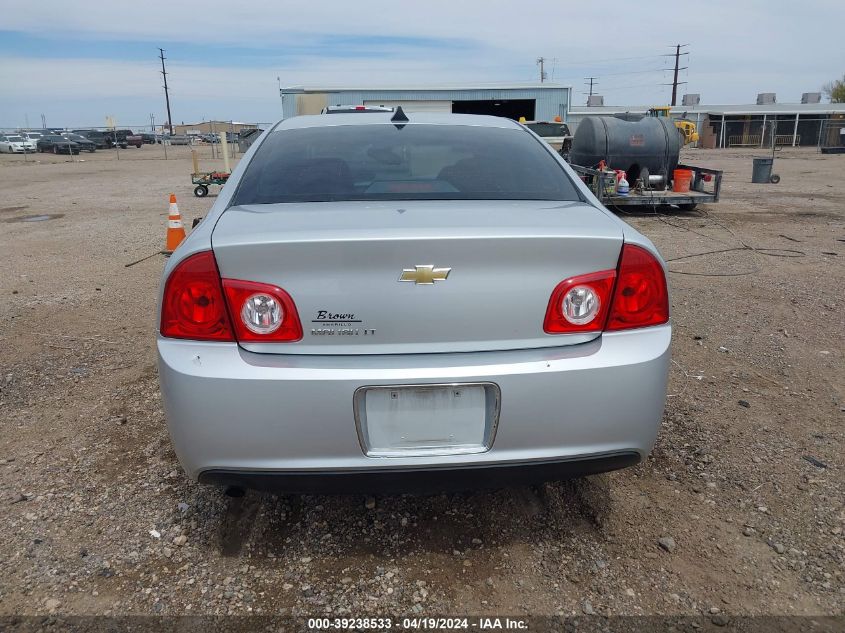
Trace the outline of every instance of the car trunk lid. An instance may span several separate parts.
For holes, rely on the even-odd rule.
[[[569,277],[616,267],[623,240],[621,225],[596,207],[579,202],[537,201],[432,201],[352,202],[270,204],[232,207],[222,214],[213,232],[212,245],[222,277],[274,284],[291,294],[303,325],[303,339],[292,343],[244,343],[243,347],[254,352],[296,354],[371,354],[457,352],[545,347],[581,343],[595,338],[597,334],[548,335],[543,330],[543,320],[550,296],[557,283]]]

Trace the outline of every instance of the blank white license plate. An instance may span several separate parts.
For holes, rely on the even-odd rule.
[[[361,388],[355,394],[356,423],[363,450],[370,457],[402,457],[440,454],[444,455],[483,452],[489,449],[492,443],[498,418],[499,390],[494,384],[454,384],[456,385],[371,387]]]

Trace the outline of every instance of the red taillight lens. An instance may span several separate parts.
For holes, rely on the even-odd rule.
[[[232,317],[237,340],[241,342],[291,342],[302,339],[302,328],[295,305],[289,294],[282,289],[272,285],[242,280],[224,279],[222,283]]]
[[[661,263],[645,248],[629,244],[624,244],[617,271],[611,270],[582,275],[564,280],[553,291],[548,305],[544,323],[544,332],[551,334],[609,331],[637,328],[666,323],[669,319],[669,306],[666,279]]]
[[[666,323],[669,319],[669,302],[665,273],[660,263],[648,250],[627,243],[623,248],[618,269],[618,276],[606,329],[611,331],[650,326]]]
[[[191,256],[179,263],[170,275],[166,283],[163,298],[161,314],[160,331],[163,336],[196,340],[235,341],[222,292],[218,269],[212,252],[204,251]]]
[[[610,302],[616,271],[608,270],[569,278],[558,284],[551,295],[544,322],[544,332],[552,334],[600,331],[604,328],[610,306]]]

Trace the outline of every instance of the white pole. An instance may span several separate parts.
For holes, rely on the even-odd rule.
[[[235,157],[236,150],[237,146],[237,143],[233,142],[232,147],[232,159],[236,158]],[[234,139],[235,134],[234,132],[233,121],[230,121],[230,130],[232,134],[232,135]]]
[[[220,134],[221,149],[223,157],[224,163],[224,168],[227,173],[231,173],[229,157],[228,152],[228,143],[226,138],[227,134],[225,128]]]
[[[721,128],[720,132],[721,140],[720,144],[721,148],[725,148],[725,114],[723,114],[722,117],[721,124]]]
[[[763,119],[763,120],[761,132],[761,136],[760,147],[762,148],[764,145],[764,141],[766,129],[766,122],[767,116],[764,112]]]
[[[700,121],[701,113],[699,112],[696,117],[696,130],[699,134],[699,138],[700,138],[701,132],[701,126]],[[700,141],[696,141],[695,146],[697,149],[700,145]]]
[[[799,119],[800,113],[796,113],[794,127],[792,143],[792,147],[796,146],[797,133],[798,129]]]

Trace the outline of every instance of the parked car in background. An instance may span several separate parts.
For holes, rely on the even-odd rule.
[[[143,139],[141,135],[137,134],[130,130],[117,130],[114,132],[117,143],[121,148],[125,148],[129,146],[133,146],[137,148],[141,147],[143,143]]]
[[[238,146],[240,154],[246,153],[253,143],[260,137],[264,130],[256,128],[254,129],[244,129],[239,133]]]
[[[23,137],[35,143],[42,137],[45,133],[34,131],[25,131],[21,133]]]
[[[527,121],[522,124],[539,136],[561,154],[568,154],[571,148],[573,137],[567,124],[559,121]]]
[[[671,329],[665,264],[651,241],[603,207],[563,159],[524,127],[504,117],[424,113],[302,115],[282,121],[254,147],[251,161],[238,167],[207,216],[168,259],[159,296],[158,364],[166,418],[176,453],[188,475],[202,482],[249,488],[271,487],[285,493],[405,491],[417,488],[478,487],[547,481],[631,466],[649,455],[661,424],[670,362]]]
[[[5,153],[21,153],[34,152],[36,149],[35,142],[20,135],[12,134],[0,136],[0,152]]]
[[[156,144],[156,135],[153,133],[140,132],[139,135],[142,139],[143,144]]]
[[[88,151],[92,153],[96,151],[96,143],[82,135],[68,132],[61,135],[63,137],[75,142],[80,148],[80,150]]]
[[[80,145],[76,142],[59,135],[44,135],[37,141],[36,145],[38,152],[51,152],[55,154],[80,154]]]
[[[173,135],[171,136],[165,137],[165,143],[172,145],[191,145],[193,138],[187,135]]]
[[[114,146],[111,137],[109,137],[107,133],[99,130],[80,129],[78,130],[73,130],[72,132],[80,135],[95,143],[97,149],[106,149]]]

